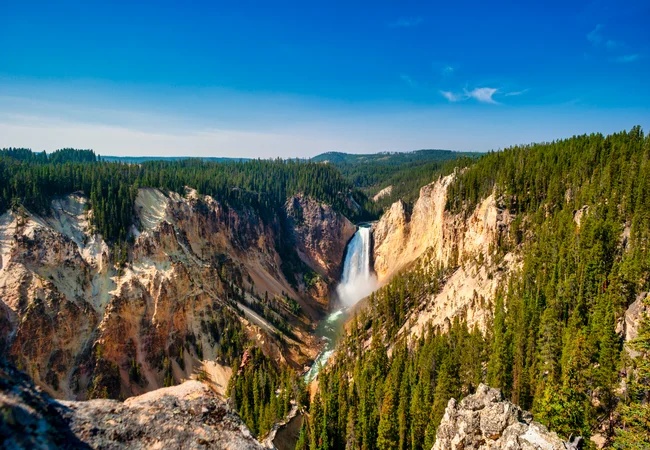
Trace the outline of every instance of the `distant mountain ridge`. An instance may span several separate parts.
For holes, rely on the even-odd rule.
[[[326,162],[342,164],[374,163],[391,165],[394,164],[402,164],[414,162],[431,161],[444,161],[461,157],[473,157],[480,156],[482,153],[474,152],[460,152],[451,150],[437,149],[423,149],[419,150],[404,152],[381,152],[369,154],[357,154],[338,152],[326,152],[311,158],[311,162]]]

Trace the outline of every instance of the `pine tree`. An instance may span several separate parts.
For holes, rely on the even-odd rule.
[[[386,385],[384,392],[384,397],[381,409],[379,425],[378,426],[377,448],[386,450],[390,449],[394,449],[398,447],[399,439],[399,424],[397,415],[398,405],[398,386],[396,381],[393,377],[388,379]]]

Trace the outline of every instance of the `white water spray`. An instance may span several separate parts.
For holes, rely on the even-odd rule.
[[[348,245],[347,252],[344,263],[342,278],[337,290],[339,299],[345,307],[349,307],[355,304],[363,298],[371,294],[377,288],[377,279],[370,267],[371,243],[370,229],[366,227],[360,227],[357,231]]]

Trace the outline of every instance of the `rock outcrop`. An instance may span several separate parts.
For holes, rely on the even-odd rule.
[[[429,323],[442,328],[447,327],[457,316],[468,323],[469,327],[477,326],[483,330],[490,319],[494,295],[502,280],[517,263],[515,255],[509,254],[497,260],[494,250],[499,239],[506,235],[512,219],[508,210],[500,206],[494,195],[490,195],[479,203],[473,211],[453,214],[446,210],[447,191],[455,176],[451,174],[421,188],[419,197],[410,214],[402,200],[395,202],[373,227],[374,255],[374,265],[380,284],[384,284],[400,271],[406,268],[420,258],[426,258],[429,264],[458,268],[448,279],[442,292],[421,301],[418,307],[400,332],[418,336]]]
[[[379,201],[380,199],[391,195],[392,193],[393,187],[394,186],[390,185],[382,189],[376,194],[372,197],[375,202]]]
[[[90,447],[78,439],[60,413],[60,405],[34,385],[28,377],[0,357],[0,442],[3,449],[42,449],[61,448],[82,449]]]
[[[181,385],[159,389],[137,397],[128,398],[123,402],[112,400],[94,400],[82,402],[63,402],[63,417],[69,424],[71,430],[79,439],[98,449],[107,448],[145,449],[154,448],[169,449],[204,448],[253,450],[264,448],[253,437],[250,431],[235,412],[204,384],[198,381],[187,381]]]
[[[53,397],[80,400],[92,397],[125,398],[159,388],[166,384],[208,374],[217,390],[225,390],[230,372],[229,363],[240,351],[232,337],[220,339],[226,329],[246,340],[254,340],[269,356],[301,368],[316,356],[317,349],[310,332],[311,321],[320,316],[327,297],[325,282],[317,289],[287,280],[278,249],[287,237],[281,225],[281,210],[277,216],[263,219],[250,208],[235,209],[188,189],[184,196],[155,189],[140,189],[135,200],[136,225],[130,231],[130,244],[110,247],[92,228],[86,196],[77,193],[52,201],[52,214],[40,217],[25,210],[7,212],[0,217],[0,350]],[[307,198],[301,198],[307,219],[295,236],[298,249],[309,249],[309,260],[320,263],[325,273],[334,273],[352,225],[343,217]],[[281,334],[273,323],[287,323],[293,333],[281,342],[273,336]],[[321,211],[328,225],[318,224],[313,211]],[[253,311],[254,306],[268,316],[262,317]],[[316,245],[319,236],[329,245]]]
[[[622,321],[617,330],[622,336],[627,344],[638,337],[638,328],[644,315],[650,315],[650,300],[647,292],[642,292],[637,297],[635,301],[630,305],[626,311]],[[628,345],[624,346],[632,358],[636,357],[640,354]]]
[[[23,374],[4,361],[0,361],[0,438],[4,448],[29,449],[64,448],[79,449],[111,449],[116,448],[137,449],[163,448],[168,450],[198,448],[235,449],[253,450],[263,448],[253,437],[241,419],[207,386],[197,381],[189,381],[177,386],[157,390],[138,397],[129,398],[124,403],[113,400],[98,400],[75,402],[57,402],[39,389]]]
[[[563,441],[554,433],[550,432],[541,424],[532,420],[532,415],[508,401],[504,400],[499,390],[480,385],[475,394],[468,396],[458,403],[454,398],[449,401],[444,416],[436,433],[436,440],[432,450],[502,450],[564,450],[575,447]]]

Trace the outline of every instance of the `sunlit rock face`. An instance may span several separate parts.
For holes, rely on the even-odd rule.
[[[446,329],[455,317],[465,320],[470,327],[477,326],[483,330],[491,318],[492,303],[496,290],[509,272],[519,264],[516,254],[508,253],[503,258],[495,259],[493,250],[499,238],[507,234],[512,218],[507,210],[491,195],[481,201],[473,210],[452,215],[446,208],[448,187],[454,181],[455,173],[441,178],[421,188],[419,197],[410,213],[402,201],[396,201],[373,227],[373,250],[374,268],[380,285],[388,282],[397,274],[422,257],[428,265],[450,267],[456,269],[447,280],[441,292],[421,300],[417,309],[400,332],[419,336],[429,323],[438,328]]]

